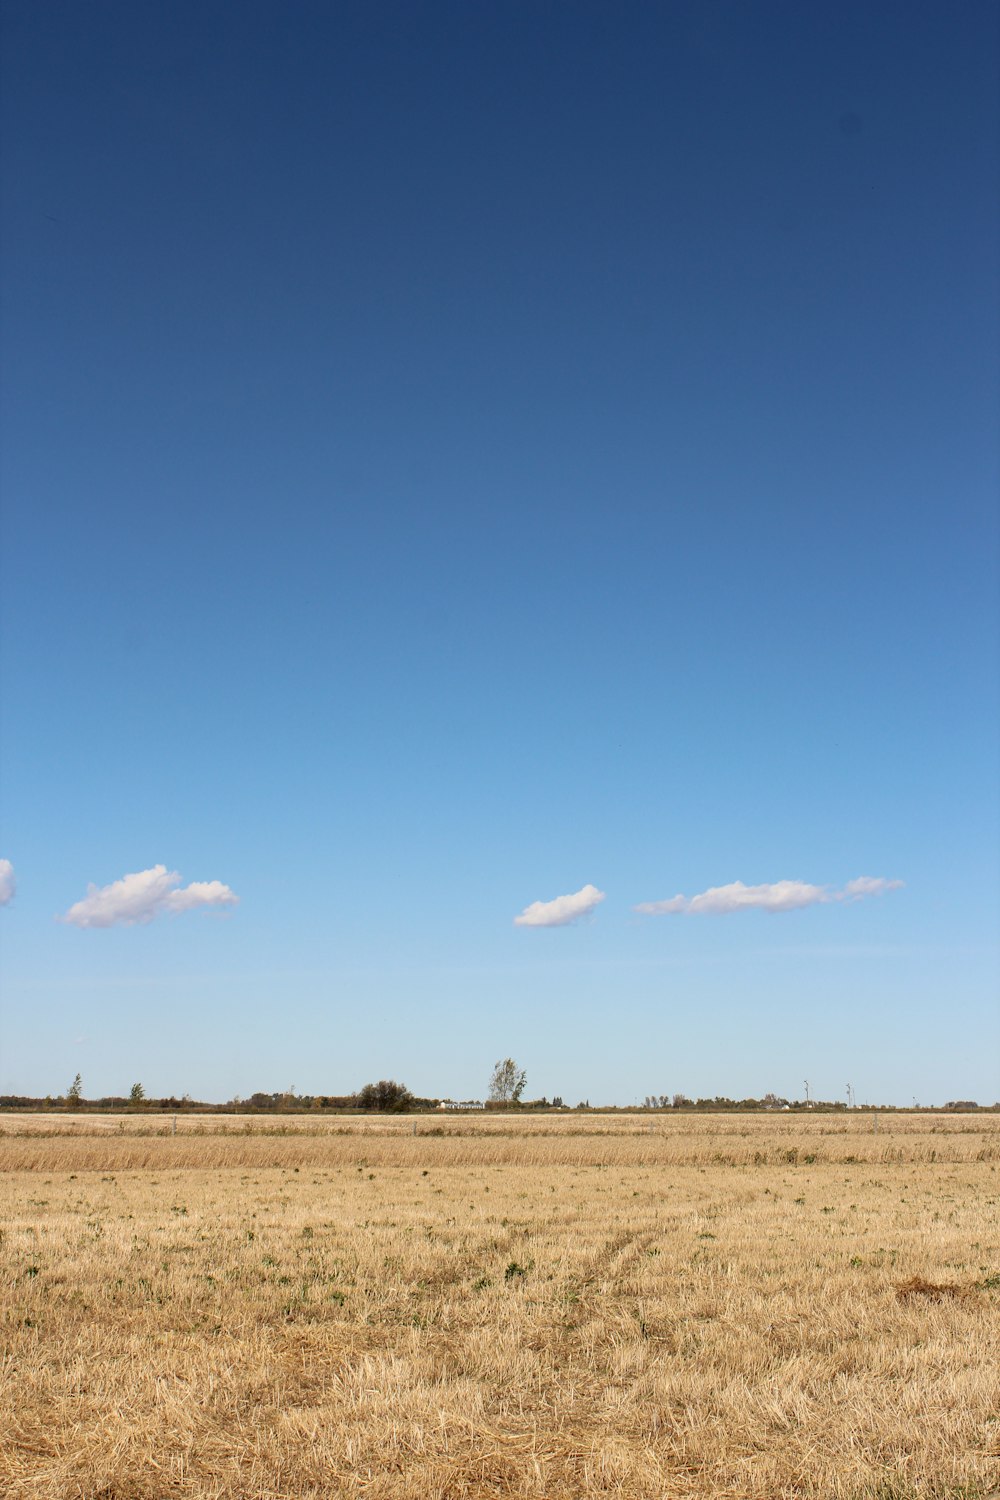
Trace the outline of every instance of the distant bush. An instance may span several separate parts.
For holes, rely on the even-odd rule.
[[[357,1094],[354,1102],[359,1109],[387,1112],[407,1112],[415,1102],[413,1096],[405,1086],[392,1080],[382,1080],[377,1083],[366,1084]]]

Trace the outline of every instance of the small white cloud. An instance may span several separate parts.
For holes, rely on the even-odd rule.
[[[792,880],[749,886],[739,881],[724,886],[711,888],[692,897],[679,895],[666,900],[639,904],[634,910],[644,914],[722,914],[745,909],[758,909],[774,913],[801,909],[809,906],[837,901],[853,901],[903,887],[903,881],[869,877],[860,877],[849,882],[839,892],[830,888]]]
[[[862,876],[848,882],[841,892],[837,893],[837,899],[852,901],[898,889],[904,887],[904,881]]]
[[[16,882],[13,865],[9,859],[0,859],[0,906],[10,904],[16,892]]]
[[[592,912],[605,897],[604,893],[590,883],[577,892],[559,897],[547,902],[536,901],[527,906],[514,920],[515,925],[529,927],[549,927],[567,925]]]
[[[194,882],[185,887],[180,886],[181,877],[177,871],[170,872],[161,864],[144,871],[129,874],[105,887],[89,885],[87,896],[72,906],[60,920],[82,928],[103,928],[115,925],[131,925],[148,923],[163,912],[177,914],[200,907],[235,905],[239,899],[228,886],[218,881]]]
[[[180,913],[202,906],[234,904],[239,900],[228,886],[218,880],[207,882],[193,882],[186,886],[172,891],[168,899],[168,908],[171,912]]]

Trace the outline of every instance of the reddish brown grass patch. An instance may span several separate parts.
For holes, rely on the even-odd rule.
[[[940,1302],[947,1298],[964,1299],[973,1296],[978,1289],[975,1285],[963,1285],[955,1283],[934,1283],[920,1276],[913,1276],[908,1280],[897,1285],[896,1294],[898,1300],[903,1301],[919,1298]]]

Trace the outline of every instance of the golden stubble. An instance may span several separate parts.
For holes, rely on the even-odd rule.
[[[167,1496],[244,1497],[557,1497],[820,1496],[900,1500],[983,1495],[1000,1482],[997,1117],[900,1117],[873,1133],[871,1118],[634,1117],[448,1122],[445,1135],[413,1134],[413,1122],[318,1122],[281,1134],[196,1123],[155,1120],[73,1121],[70,1134],[23,1133],[9,1116],[1,1143],[3,1338],[0,1390],[0,1493],[20,1497],[167,1500]]]

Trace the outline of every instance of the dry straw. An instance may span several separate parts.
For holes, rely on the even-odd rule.
[[[1,1143],[3,1350],[0,1377],[0,1493],[30,1500],[165,1500],[173,1495],[228,1500],[422,1500],[426,1497],[739,1497],[819,1496],[848,1500],[982,1500],[1000,1481],[997,1440],[1000,1284],[995,1119],[899,1121],[872,1139],[870,1123],[701,1118],[678,1125],[633,1117],[608,1129],[465,1129],[413,1137],[412,1122],[379,1130],[214,1133],[185,1124],[176,1137],[156,1134],[163,1121],[79,1123],[71,1134],[27,1134],[30,1122],[9,1120]]]

